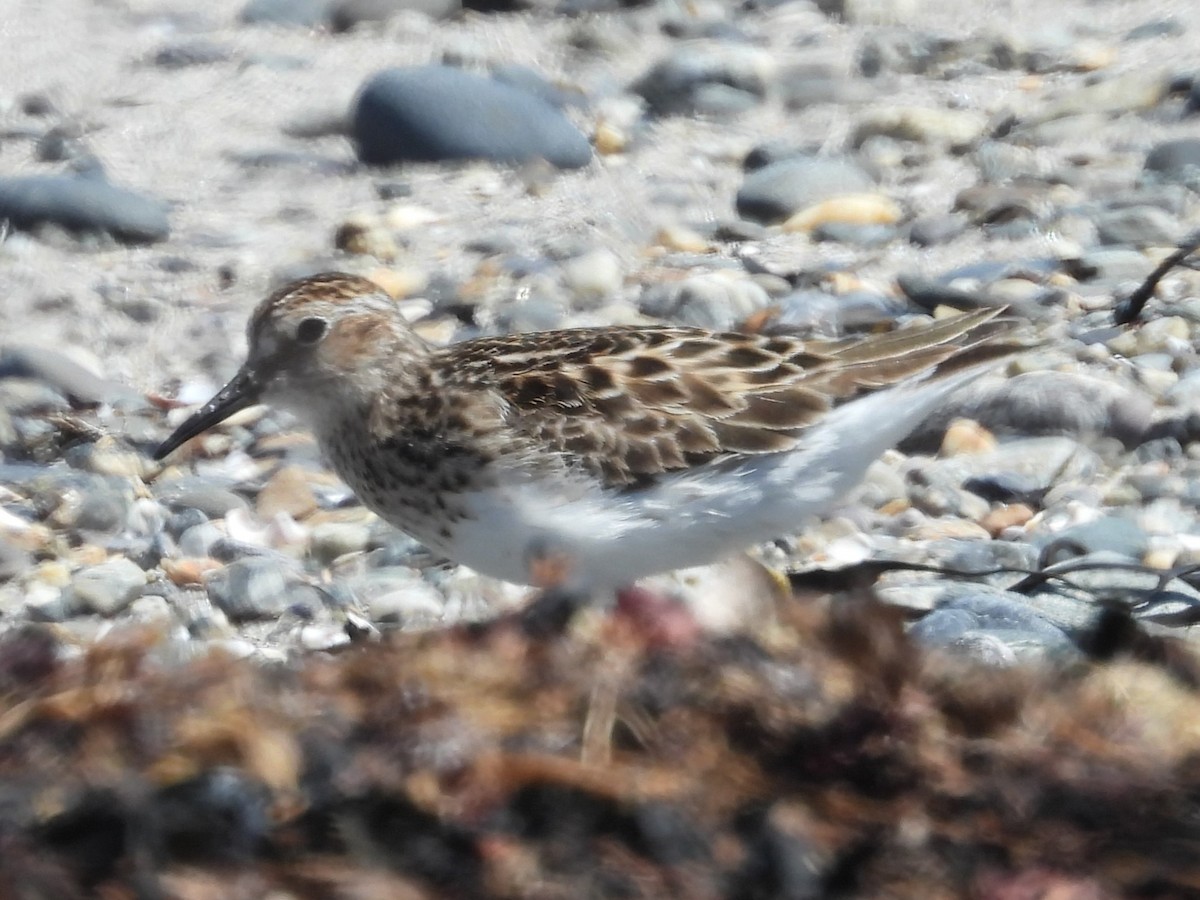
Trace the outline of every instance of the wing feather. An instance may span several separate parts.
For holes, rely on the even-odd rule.
[[[649,477],[735,456],[788,451],[835,405],[924,373],[930,378],[1015,351],[1019,345],[992,343],[1012,329],[1012,323],[997,318],[1001,310],[982,310],[939,321],[930,326],[833,342],[665,327],[582,329],[471,340],[439,350],[434,360],[446,384],[462,386],[490,383],[499,399],[506,424],[526,436],[531,446],[549,445],[571,465],[581,467],[613,487],[634,486]]]

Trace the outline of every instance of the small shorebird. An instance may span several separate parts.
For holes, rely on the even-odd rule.
[[[475,339],[444,347],[431,347],[407,325],[393,300],[377,285],[351,274],[329,273],[298,280],[274,292],[249,320],[249,357],[235,377],[155,451],[158,459],[246,406],[269,401],[305,420],[335,469],[367,507],[432,550],[489,576],[517,583],[531,582],[531,557],[547,546],[568,560],[570,587],[589,591],[619,588],[649,574],[711,562],[800,527],[807,516],[826,510],[860,480],[873,460],[905,437],[952,393],[1019,346],[996,339],[1012,329],[992,309],[881,335],[826,341],[666,327],[588,328]]]

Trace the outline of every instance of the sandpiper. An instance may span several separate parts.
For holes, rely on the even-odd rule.
[[[588,592],[618,588],[649,574],[715,561],[755,544],[796,531],[808,516],[825,511],[861,480],[871,462],[906,436],[951,394],[1018,347],[999,338],[1012,329],[994,310],[977,311],[887,334],[829,341],[669,327],[586,328],[473,339],[444,347],[431,346],[409,327],[394,301],[375,283],[350,274],[326,273],[287,284],[259,304],[248,325],[249,357],[233,379],[156,449],[157,459],[243,408],[266,401],[291,411],[309,425],[334,468],[367,507],[435,552],[491,577],[529,584],[531,554],[548,545],[569,559],[571,587]]]

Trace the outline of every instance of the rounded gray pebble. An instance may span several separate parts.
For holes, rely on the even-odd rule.
[[[671,56],[657,63],[633,84],[632,90],[644,99],[652,113],[659,116],[704,114],[709,115],[728,115],[746,110],[760,103],[766,95],[767,86],[759,71],[757,52],[724,46],[718,50],[700,50],[690,47],[681,48]]]
[[[445,601],[435,588],[421,578],[416,570],[399,567],[390,567],[373,570],[349,582],[348,587],[371,621],[384,624],[430,625],[439,620],[444,610]]]
[[[1055,533],[1039,535],[1034,544],[1044,551],[1051,544],[1059,548],[1046,563],[1050,564],[1079,556],[1105,552],[1115,554],[1130,560],[1139,561],[1149,549],[1149,536],[1137,523],[1128,518],[1118,515],[1107,515],[1093,521],[1071,526]]]
[[[1148,153],[1145,163],[1145,170],[1165,180],[1195,184],[1200,180],[1200,138],[1180,138],[1159,143]]]
[[[214,548],[218,542],[224,540],[225,536],[222,530],[212,522],[204,521],[186,529],[178,538],[179,549],[181,554],[186,557],[200,558],[212,556]]]
[[[1034,435],[1075,435],[1085,437],[1100,435],[1117,438],[1128,446],[1136,445],[1152,424],[1155,403],[1147,393],[1121,384],[1091,376],[1066,372],[1027,372],[1009,379],[983,381],[957,393],[933,416],[924,422],[901,446],[913,448],[936,446],[949,423],[956,418],[972,418],[994,432]]]
[[[165,523],[165,530],[173,537],[177,539],[191,527],[202,524],[208,521],[208,517],[201,510],[189,507],[177,510],[168,516]]]
[[[240,13],[241,20],[248,24],[266,24],[308,28],[316,27],[327,24],[333,0],[250,0]]]
[[[364,24],[384,22],[404,11],[414,11],[423,13],[433,19],[446,18],[462,10],[460,0],[336,0],[329,12],[329,19],[332,30],[336,32],[346,32]]]
[[[164,70],[177,70],[191,67],[209,65],[226,61],[230,58],[230,51],[224,46],[204,40],[197,40],[189,42],[172,44],[161,48],[155,53],[152,60],[154,65]]]
[[[732,329],[752,314],[771,305],[771,299],[765,290],[753,281],[732,279],[714,275],[697,275],[674,284],[652,285],[646,289],[639,300],[639,308],[646,314],[686,325],[721,331]]]
[[[82,569],[71,578],[72,603],[80,610],[106,616],[111,616],[127,607],[141,592],[146,583],[145,573],[133,562],[124,558],[115,558],[104,563]]]
[[[9,580],[21,574],[28,569],[32,562],[31,553],[12,544],[0,534],[0,582]]]
[[[240,495],[197,476],[185,476],[168,482],[156,483],[153,488],[156,498],[170,508],[177,509],[189,508],[197,510],[209,518],[220,519],[234,509],[249,509],[249,503]]]
[[[123,492],[111,490],[89,491],[81,500],[76,512],[73,524],[75,528],[86,531],[112,533],[122,530],[126,523],[130,507],[130,500]]]
[[[870,191],[875,186],[872,177],[855,162],[844,158],[804,157],[772,163],[747,175],[736,196],[737,214],[747,219],[769,223],[781,221],[800,209],[821,200],[840,195]]]
[[[114,186],[100,178],[52,175],[0,177],[0,219],[6,219],[17,229],[30,229],[45,223],[55,224],[72,231],[84,232],[95,231],[106,232],[119,240],[133,244],[148,243],[165,240],[171,232],[165,205],[161,201]]]
[[[247,558],[232,563],[210,577],[205,584],[209,599],[233,621],[276,618],[290,606],[287,572],[274,560],[262,558]]]
[[[365,550],[370,542],[370,529],[366,524],[351,523],[327,522],[316,525],[312,530],[310,549],[313,556],[323,564],[328,564],[337,558],[346,554]]]
[[[506,163],[521,163],[540,158],[559,168],[572,169],[588,165],[592,155],[591,144],[560,111],[541,98],[493,80],[448,67],[428,66],[386,70],[369,78],[354,103],[352,130],[361,162],[380,165],[411,161],[440,161],[470,159],[486,159]]]
[[[1151,206],[1135,206],[1101,212],[1094,219],[1100,244],[1108,245],[1118,244],[1141,248],[1172,245],[1179,239],[1182,230],[1178,221],[1162,209]]]
[[[916,246],[927,247],[948,243],[958,237],[966,230],[967,221],[965,216],[954,214],[930,215],[916,220],[909,227],[908,239]]]

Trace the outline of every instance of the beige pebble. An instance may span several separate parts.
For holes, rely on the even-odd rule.
[[[933,540],[954,539],[977,540],[989,539],[991,535],[981,526],[972,522],[955,519],[939,519],[923,522],[907,532],[906,537],[912,540]]]
[[[620,154],[626,150],[629,140],[628,134],[624,130],[609,122],[602,122],[597,125],[594,136],[594,146],[599,154],[605,156]]]
[[[334,235],[334,245],[338,249],[351,254],[372,256],[382,261],[389,262],[399,257],[400,249],[393,235],[376,218],[358,214],[348,218],[339,225]]]
[[[1023,526],[1031,520],[1035,512],[1027,505],[1019,503],[1004,505],[991,510],[979,521],[979,525],[987,531],[991,536],[996,537],[1009,528]]]
[[[302,467],[290,465],[279,469],[264,486],[257,496],[256,511],[261,518],[268,519],[280,512],[285,513],[296,519],[301,519],[318,509],[318,502],[310,486],[307,473]]]
[[[854,129],[853,142],[857,147],[867,138],[874,135],[885,135],[900,140],[961,145],[978,140],[987,126],[987,117],[982,113],[974,110],[942,108],[886,106],[863,113]]]
[[[660,246],[672,251],[702,253],[709,252],[713,249],[711,243],[697,232],[685,226],[677,224],[665,226],[659,230],[655,236],[655,243]]]
[[[70,567],[64,562],[60,560],[52,560],[39,563],[33,567],[27,580],[57,587],[64,587],[70,583],[71,579]]]
[[[1110,45],[1087,41],[1082,41],[1074,47],[1069,60],[1072,67],[1081,72],[1090,72],[1111,66],[1117,58],[1117,49]]]
[[[956,419],[950,423],[942,442],[939,453],[946,457],[978,454],[992,451],[997,447],[997,441],[993,434],[977,422],[969,419]]]
[[[414,268],[402,268],[381,267],[370,270],[365,277],[381,287],[390,296],[395,299],[401,299],[419,294],[428,286],[428,277],[426,273]]]
[[[782,227],[785,232],[808,232],[822,225],[832,223],[865,225],[872,224],[894,224],[902,218],[903,212],[899,205],[888,197],[878,194],[854,194],[833,198],[814,204],[795,213],[783,223]]]
[[[149,474],[154,465],[145,456],[122,448],[112,436],[103,435],[83,453],[82,467],[97,474],[129,478],[142,478]]]
[[[1139,328],[1124,330],[1106,343],[1112,352],[1125,356],[1133,356],[1141,354],[1159,352],[1181,352],[1190,346],[1191,330],[1187,320],[1179,316],[1168,316],[1149,320]]]
[[[87,566],[98,565],[106,561],[108,556],[104,548],[89,544],[83,544],[71,549],[68,555],[68,559],[71,564],[77,566]]]
[[[206,574],[221,568],[223,564],[215,559],[207,558],[185,558],[181,559],[162,559],[161,566],[164,572],[174,585],[182,587],[199,585],[203,584]]]
[[[1142,563],[1147,566],[1159,570],[1169,570],[1176,566],[1180,555],[1179,547],[1153,547],[1146,552],[1142,558]]]
[[[420,228],[440,221],[443,217],[432,209],[415,204],[397,204],[390,207],[384,214],[382,218],[382,224],[389,228],[402,231]]]

